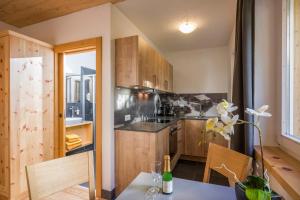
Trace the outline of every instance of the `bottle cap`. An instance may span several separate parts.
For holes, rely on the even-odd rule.
[[[170,160],[170,156],[169,155],[165,155],[164,158],[165,160],[167,160],[165,159]]]

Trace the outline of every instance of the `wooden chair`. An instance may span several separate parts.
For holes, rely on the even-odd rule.
[[[204,175],[203,182],[209,183],[210,178],[210,174],[212,169],[218,172],[228,178],[228,179],[230,186],[235,186],[233,185],[237,182],[233,174],[228,171],[227,169],[228,169],[236,174],[236,178],[241,181],[243,181],[247,176],[251,168],[252,162],[252,158],[240,153],[216,144],[210,143],[209,146],[208,154],[207,159]]]
[[[89,190],[85,190],[87,198],[85,199],[95,200],[95,189],[94,170],[94,166],[93,151],[86,152],[44,162],[29,166],[26,166],[26,171],[29,194],[29,198],[32,200],[47,199],[47,197],[71,187],[78,185],[89,181]]]

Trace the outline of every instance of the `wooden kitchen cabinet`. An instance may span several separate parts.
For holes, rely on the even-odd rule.
[[[163,162],[163,156],[169,154],[169,127],[157,133],[141,132],[133,131],[117,130],[115,133],[116,173],[116,193],[118,194],[124,190],[133,180],[140,172],[151,172],[151,164],[159,160]]]
[[[213,131],[208,131],[210,132],[206,132],[204,139],[204,156],[207,156],[208,152],[208,149],[209,143],[212,143],[220,145],[225,147],[229,147],[230,149],[230,141],[226,140],[222,135],[218,133]]]
[[[129,88],[136,86],[151,88],[171,92],[173,87],[173,69],[171,65],[156,51],[148,44],[145,40],[138,36],[131,36],[124,38],[116,39],[115,44],[116,86]]]
[[[206,120],[185,120],[185,148],[184,155],[193,156],[204,157],[204,144],[205,132],[205,128]]]
[[[209,143],[213,143],[226,147],[230,147],[230,141],[225,140],[223,136],[217,133],[212,131],[206,132],[206,120],[185,120],[185,140],[184,144],[185,148],[183,154],[189,156],[205,157],[207,156]]]

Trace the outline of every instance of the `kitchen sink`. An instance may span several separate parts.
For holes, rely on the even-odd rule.
[[[81,123],[83,119],[79,117],[70,117],[72,118],[67,118],[65,119],[66,125],[69,125]]]

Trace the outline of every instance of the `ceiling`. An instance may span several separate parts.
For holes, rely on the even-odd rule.
[[[234,26],[235,16],[236,0],[126,0],[115,5],[151,40],[152,40],[155,45],[163,51],[175,51],[208,48],[223,46],[227,45]],[[185,35],[178,31],[178,24],[184,21],[186,19],[198,23],[198,28],[192,33]]]
[[[81,10],[100,5],[106,3],[110,2],[115,3],[123,0],[0,0],[0,20],[8,24],[13,25],[20,28],[29,25],[33,24],[50,19],[58,17],[72,13]]]

